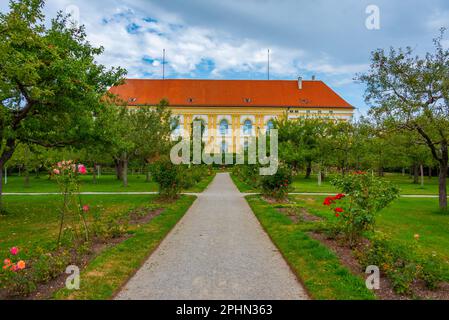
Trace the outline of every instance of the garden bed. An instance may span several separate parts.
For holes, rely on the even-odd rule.
[[[410,289],[413,294],[409,295],[402,295],[395,293],[392,283],[385,274],[381,274],[380,281],[380,290],[373,290],[378,298],[384,300],[402,300],[419,299],[442,300],[449,300],[449,283],[444,282],[439,284],[438,289],[434,290],[431,290],[427,288],[422,280],[417,280],[413,282]],[[364,279],[368,276],[364,271],[362,266],[353,252],[357,251],[368,250],[369,242],[366,238],[356,248],[352,249],[337,239],[332,239],[321,233],[313,231],[315,232],[309,232],[308,235],[332,250],[338,257],[342,265],[346,266],[352,273],[359,276]]]
[[[106,238],[95,237],[91,242],[89,249],[85,254],[80,254],[76,252],[76,249],[69,249],[70,260],[67,265],[77,265],[82,272],[88,264],[105,250],[113,247],[132,237],[133,235],[127,232],[117,236]],[[55,292],[65,287],[65,283],[68,276],[64,271],[46,282],[37,284],[37,289],[30,294],[25,296],[11,295],[5,290],[0,291],[0,299],[5,300],[17,299],[32,300],[50,299]],[[122,222],[132,225],[141,225],[149,223],[155,218],[161,215],[166,210],[163,208],[159,208],[155,209],[146,207],[139,207],[129,212],[129,216],[127,220]],[[58,256],[63,254],[63,251],[60,250],[51,254],[54,256]]]

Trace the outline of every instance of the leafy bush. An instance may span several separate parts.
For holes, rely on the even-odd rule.
[[[12,257],[4,260],[4,265],[0,272],[0,289],[5,289],[8,294],[15,296],[25,296],[36,290],[39,283],[46,282],[54,278],[64,271],[70,260],[70,253],[66,250],[61,250],[57,253],[41,253],[37,258],[29,260],[26,264],[23,260],[16,263],[12,263]],[[16,256],[17,254],[12,255]]]
[[[443,281],[442,272],[442,263],[438,258],[418,253],[417,247],[418,245],[417,241],[412,245],[394,243],[391,239],[382,234],[376,234],[370,241],[369,247],[362,251],[357,251],[357,256],[363,267],[374,265],[378,266],[383,273],[391,280],[394,290],[400,294],[411,294],[411,285],[417,280],[423,280],[429,289],[433,289],[437,288],[439,282]]]
[[[399,189],[395,186],[388,182],[372,175],[361,172],[335,178],[331,183],[341,190],[341,193],[333,197],[327,197],[323,204],[330,207],[335,214],[336,219],[332,220],[334,225],[332,227],[335,231],[343,233],[350,246],[354,246],[358,240],[365,231],[373,231],[375,223],[375,215],[381,210],[387,206],[399,196]]]
[[[252,165],[247,164],[243,165],[238,165],[234,166],[233,170],[233,174],[236,176],[245,183],[250,186],[254,188],[259,188],[261,184],[261,177],[259,173],[260,166],[258,165]]]
[[[263,195],[270,197],[277,200],[281,200],[285,199],[288,194],[289,188],[293,181],[291,170],[287,167],[283,166],[278,169],[276,174],[269,176],[263,176],[261,182],[262,191]]]
[[[171,161],[167,160],[160,160],[152,165],[151,170],[154,180],[158,184],[159,188],[159,194],[164,197],[171,199],[177,198],[182,188],[181,182],[182,178],[181,167],[177,165],[174,165]]]

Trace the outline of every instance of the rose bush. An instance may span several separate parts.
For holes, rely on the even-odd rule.
[[[284,200],[287,196],[291,185],[293,180],[291,169],[285,166],[280,166],[276,174],[269,176],[263,176],[261,182],[262,193],[263,195],[274,199],[279,201]]]
[[[177,198],[180,193],[182,185],[181,183],[182,175],[181,170],[181,166],[175,165],[169,160],[160,160],[151,166],[151,170],[154,181],[158,184],[159,188],[159,193],[163,198],[173,199]]]
[[[76,164],[73,160],[58,162],[52,169],[52,173],[58,184],[64,199],[60,214],[60,225],[58,237],[58,245],[60,245],[63,232],[64,225],[67,215],[73,215],[78,218],[78,223],[65,229],[71,235],[69,235],[71,239],[82,239],[85,241],[89,241],[89,233],[85,215],[89,211],[89,207],[82,204],[80,196],[80,185],[79,176],[87,174],[87,168],[82,164]]]
[[[341,190],[341,193],[333,197],[327,197],[324,201],[323,205],[330,207],[334,214],[335,218],[331,227],[334,232],[343,234],[351,246],[355,245],[357,241],[364,232],[374,230],[375,220],[375,215],[381,210],[387,206],[399,196],[399,189],[389,182],[382,179],[366,173],[358,171],[352,174],[336,178],[331,183]]]

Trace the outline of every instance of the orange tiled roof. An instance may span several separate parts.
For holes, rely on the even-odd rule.
[[[343,99],[322,81],[310,81],[304,80],[300,91],[297,81],[277,80],[178,80],[127,79],[123,85],[112,87],[109,91],[117,95],[129,105],[154,105],[166,98],[171,106],[197,106],[220,107],[239,107],[243,106],[262,107],[321,107],[354,108]]]

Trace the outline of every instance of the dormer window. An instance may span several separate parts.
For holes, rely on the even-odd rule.
[[[193,103],[194,101],[194,99],[193,98],[189,98],[186,100],[190,103]]]
[[[246,98],[243,100],[247,103],[251,103],[252,102],[251,98]]]
[[[129,102],[131,102],[132,103],[137,101],[137,98],[129,98]]]

